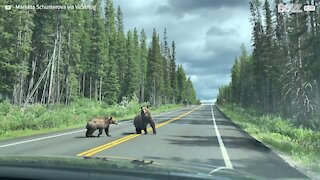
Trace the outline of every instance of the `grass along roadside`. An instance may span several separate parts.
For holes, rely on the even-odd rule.
[[[132,118],[139,112],[140,104],[136,101],[127,102],[120,105],[114,105],[112,106],[87,99],[79,99],[68,106],[62,105],[55,105],[47,107],[37,104],[22,109],[14,106],[7,102],[0,103],[0,140],[9,139],[19,137],[39,134],[64,130],[76,128],[84,127],[86,122],[92,117],[114,116],[119,121]],[[181,105],[169,104],[154,108],[152,106],[151,111],[153,115],[163,112],[178,109],[182,107]]]
[[[276,150],[287,155],[301,166],[307,169],[311,169],[313,171],[320,172],[320,132],[316,132],[309,129],[306,129],[295,127],[291,120],[285,120],[280,117],[276,117],[268,115],[259,116],[257,113],[251,112],[246,111],[242,108],[237,107],[233,105],[227,105],[218,106],[221,111],[230,119],[237,124],[252,136],[265,144],[270,146]]]

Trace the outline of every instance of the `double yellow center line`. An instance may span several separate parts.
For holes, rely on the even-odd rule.
[[[83,152],[82,152],[76,155],[79,156],[91,156],[107,149],[120,144],[124,142],[128,141],[141,135],[142,134],[131,134],[108,143]],[[188,112],[176,117],[158,124],[156,124],[156,128],[159,128],[165,125],[181,118],[195,111],[201,107],[201,106],[198,107]],[[152,128],[148,128],[147,131],[147,132],[151,132],[152,130]]]

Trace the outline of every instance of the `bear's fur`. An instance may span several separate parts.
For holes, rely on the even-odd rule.
[[[153,130],[153,134],[156,134],[155,121],[154,121],[148,108],[148,106],[146,107],[141,107],[141,111],[140,114],[137,114],[134,119],[134,124],[136,131],[137,134],[141,134],[141,132],[143,129],[146,135],[147,133],[147,126],[149,123]]]
[[[92,135],[95,130],[99,129],[99,133],[98,136],[99,138],[103,131],[103,129],[104,129],[107,136],[111,136],[109,134],[109,125],[112,124],[117,124],[117,121],[112,117],[107,117],[103,118],[93,118],[89,120],[86,126],[87,131],[86,132],[86,137],[95,137]]]

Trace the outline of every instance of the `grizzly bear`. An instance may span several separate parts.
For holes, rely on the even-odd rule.
[[[134,119],[134,124],[136,131],[137,134],[141,134],[141,131],[144,130],[145,134],[149,134],[147,132],[147,126],[149,123],[153,130],[153,134],[156,134],[155,121],[154,121],[148,108],[148,106],[146,107],[141,107],[141,111],[140,114],[137,114]]]
[[[98,136],[99,138],[102,133],[103,129],[104,129],[107,136],[111,136],[109,134],[109,125],[112,124],[117,124],[117,121],[112,117],[107,117],[103,118],[93,118],[89,120],[86,126],[87,131],[86,132],[86,137],[95,137],[92,135],[95,130],[99,129],[99,133]]]

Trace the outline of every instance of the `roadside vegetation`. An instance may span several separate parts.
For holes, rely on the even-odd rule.
[[[148,105],[145,103],[140,105],[136,97],[132,101],[123,100],[119,105],[109,105],[105,103],[82,98],[80,98],[71,103],[69,106],[55,104],[48,107],[38,104],[34,104],[26,107],[25,109],[12,105],[7,100],[0,104],[0,140],[18,137],[62,130],[73,128],[85,127],[85,123],[92,117],[107,116],[114,116],[118,121],[132,119],[139,111],[141,105]],[[172,104],[168,104],[157,107],[151,107],[152,113],[154,115],[161,112],[177,109],[183,107],[180,105]]]
[[[179,105],[169,105],[186,103],[191,104],[199,104],[193,84],[190,78],[182,65],[176,63],[176,48],[178,44],[168,39],[168,31],[164,28],[160,34],[154,28],[149,46],[145,30],[136,28],[128,30],[124,28],[125,13],[118,4],[113,4],[113,0],[104,1],[98,0],[86,3],[99,8],[93,11],[62,11],[58,13],[54,11],[0,11],[0,21],[5,23],[0,23],[0,74],[0,126],[0,139],[9,138],[76,127],[83,127],[85,122],[90,118],[96,116],[114,116],[118,119],[129,119],[139,112],[139,102],[150,102],[152,112],[155,113],[181,107]],[[63,5],[70,3],[70,1],[62,0],[56,3]],[[34,4],[27,0],[21,0],[21,4]],[[57,4],[46,0],[43,5],[52,5]],[[73,4],[83,4],[82,0],[74,0]]]
[[[241,47],[241,54],[237,57],[231,70],[231,82],[219,88],[219,94],[217,98],[217,103],[221,109],[227,116],[238,124],[246,131],[257,139],[287,154],[306,165],[320,172],[320,90],[319,86],[320,82],[320,78],[319,74],[320,64],[319,45],[320,41],[319,30],[316,25],[320,23],[320,16],[319,9],[314,13],[308,13],[306,12],[297,14],[283,13],[278,13],[278,4],[283,1],[276,0],[272,4],[270,0],[259,1],[254,0],[250,2],[250,6],[252,33],[252,52],[248,52],[243,44]],[[318,2],[310,1],[309,3],[319,4]]]
[[[294,124],[293,120],[289,119],[284,119],[278,116],[266,115],[262,115],[258,112],[252,109],[246,108],[248,109],[241,108],[237,106],[228,104],[224,104],[223,106],[219,106],[219,109],[229,118],[251,135],[262,142],[271,146],[277,150],[283,152],[302,164],[305,165],[318,172],[320,172],[320,132],[305,128],[297,127]]]

